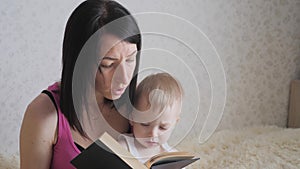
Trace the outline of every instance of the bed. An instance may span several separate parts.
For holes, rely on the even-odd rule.
[[[213,135],[208,141],[200,145],[195,138],[185,139],[178,147],[178,149],[191,151],[201,158],[200,161],[186,168],[205,169],[221,168],[244,169],[260,168],[265,169],[300,169],[300,106],[299,102],[300,98],[300,80],[295,80],[291,82],[290,99],[290,103],[288,117],[288,128],[284,128],[273,126],[263,126],[249,127],[241,129],[229,130],[222,130],[215,133]]]
[[[201,158],[201,160],[186,168],[189,169],[211,169],[215,168],[217,169],[221,168],[244,169],[260,168],[267,169],[300,169],[300,129],[284,128],[273,126],[265,126],[263,127],[252,127],[236,130],[223,130],[215,133],[208,141],[201,145],[197,143],[197,140],[193,139],[186,139],[183,143],[178,146],[178,149],[191,151]]]
[[[261,126],[249,127],[241,129],[227,130],[222,130],[215,132],[204,144],[199,144],[196,137],[186,137],[176,148],[180,150],[193,152],[202,159],[189,166],[185,169],[227,169],[254,169],[300,169],[300,104],[296,103],[300,101],[300,81],[292,81],[291,89],[290,106],[288,120],[288,126],[293,128],[285,128],[274,126]],[[0,169],[19,169],[19,155],[6,155],[0,154]]]
[[[190,139],[186,139],[176,147],[180,150],[187,150],[195,153],[201,159],[185,169],[214,169],[212,168],[221,169],[219,168],[246,169],[260,168],[267,169],[300,169],[300,128],[284,128],[273,126],[264,126],[262,127],[250,127],[242,129],[232,130],[224,130],[216,132],[212,135],[208,141],[200,145],[197,139],[194,138]],[[19,168],[19,159],[18,155],[8,156],[0,155],[0,169],[15,169]]]

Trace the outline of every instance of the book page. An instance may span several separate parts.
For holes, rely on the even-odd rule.
[[[110,136],[106,133],[105,133],[98,139],[101,141],[105,144],[125,162],[131,167],[135,169],[147,169],[147,167],[141,163],[129,152],[123,147],[115,140]]]

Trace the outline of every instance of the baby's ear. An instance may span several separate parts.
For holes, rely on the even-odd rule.
[[[129,122],[132,127],[133,125],[133,120],[132,113],[130,113],[128,117]]]
[[[176,120],[176,124],[180,119],[180,116],[178,116]]]
[[[131,120],[129,120],[130,125],[133,126],[133,121]]]

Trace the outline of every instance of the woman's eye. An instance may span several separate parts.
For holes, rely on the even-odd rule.
[[[135,62],[136,57],[135,53],[134,55],[132,55],[126,59],[126,62],[131,63],[131,62]]]
[[[131,63],[135,61],[135,59],[127,59],[126,62]]]
[[[103,68],[109,68],[113,66],[113,64],[101,64],[100,66]]]

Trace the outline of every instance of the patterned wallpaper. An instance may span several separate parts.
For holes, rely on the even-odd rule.
[[[219,128],[229,127],[233,128],[251,125],[272,125],[285,126],[287,117],[289,93],[291,79],[300,78],[300,69],[299,65],[300,57],[300,7],[300,1],[276,1],[272,0],[268,1],[256,1],[231,1],[232,4],[223,4],[225,10],[220,19],[226,22],[221,34],[212,35],[215,39],[216,44],[221,44],[218,49],[221,53],[226,72],[228,85],[228,96],[224,114],[221,124]]]
[[[225,70],[227,86],[227,97],[223,117],[218,129],[231,128],[238,128],[253,125],[271,125],[286,126],[290,80],[300,77],[300,0],[234,0],[228,1],[218,0],[214,1],[206,0],[197,1],[193,0],[183,2],[179,0],[156,1],[130,1],[120,0],[132,13],[145,12],[163,12],[178,16],[186,19],[203,31],[214,45],[219,54]],[[0,148],[1,152],[10,153],[18,152],[18,141],[21,122],[27,104],[43,89],[53,82],[59,80],[61,68],[61,49],[63,30],[67,19],[71,12],[81,1],[68,0],[64,1],[45,1],[29,0],[25,2],[20,0],[15,1],[3,0],[0,7],[0,50],[1,54],[0,71],[1,84],[0,91],[0,121],[0,133],[1,143]],[[200,104],[200,111],[205,111],[209,106],[204,98]],[[194,127],[196,134],[203,125],[203,119],[200,119]],[[192,68],[200,65],[191,65]]]

